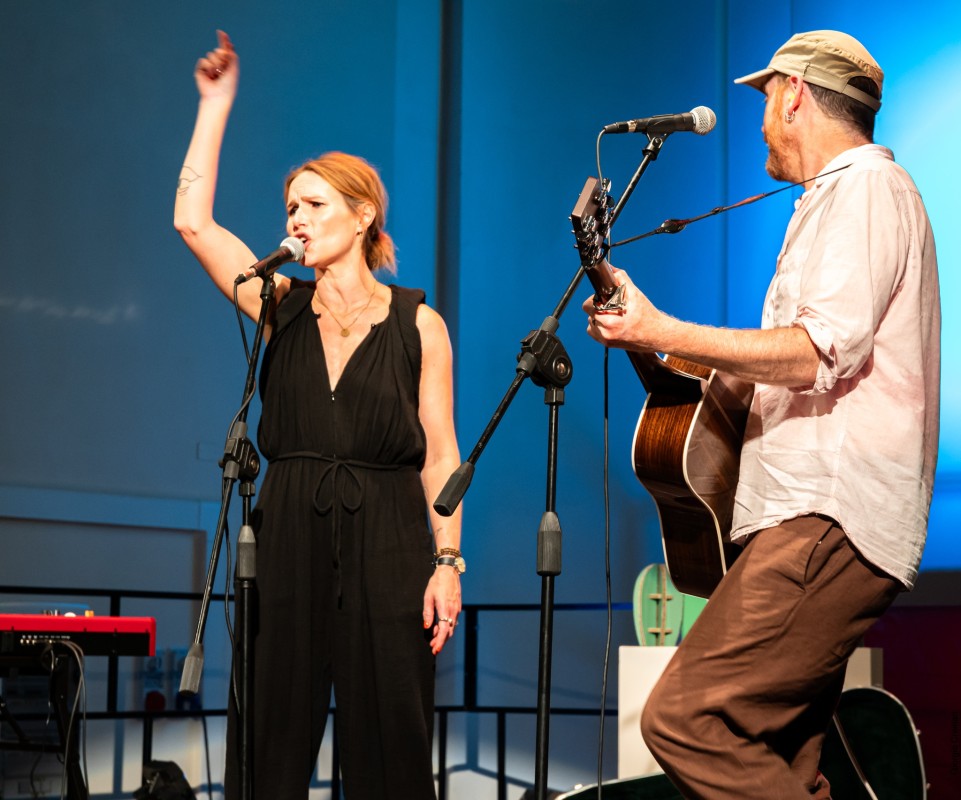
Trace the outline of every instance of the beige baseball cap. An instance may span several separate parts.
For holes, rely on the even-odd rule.
[[[851,36],[841,32],[828,30],[820,30],[796,34],[777,50],[767,68],[734,80],[738,84],[747,84],[762,91],[767,81],[775,72],[787,75],[797,75],[807,82],[847,95],[877,111],[881,106],[880,100],[850,85],[849,81],[856,76],[866,76],[875,82],[880,93],[883,82],[883,72],[877,63],[860,42]]]

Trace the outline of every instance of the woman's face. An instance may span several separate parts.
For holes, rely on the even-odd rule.
[[[309,267],[326,266],[343,258],[355,247],[362,247],[363,237],[356,232],[363,229],[362,219],[348,204],[342,194],[314,172],[306,171],[297,175],[290,184],[287,199],[287,233],[302,240],[305,247],[304,265]]]

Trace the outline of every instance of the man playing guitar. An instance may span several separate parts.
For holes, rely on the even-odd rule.
[[[742,447],[730,539],[746,546],[727,571],[648,700],[640,726],[650,750],[685,797],[718,800],[807,800],[831,796],[817,768],[821,745],[841,690],[847,660],[865,632],[901,591],[913,588],[925,539],[937,455],[940,378],[940,301],[934,238],[917,188],[888,149],[873,143],[874,116],[880,107],[883,72],[858,40],[833,30],[796,34],[775,53],[768,67],[736,81],[763,91],[766,101],[762,131],[769,150],[766,170],[775,180],[804,183],[805,191],[796,204],[764,306],[759,330],[720,329],[679,321],[656,309],[624,272],[613,271],[623,289],[621,308],[599,307],[593,297],[584,302],[589,334],[602,344],[635,352],[668,354],[755,384]]]

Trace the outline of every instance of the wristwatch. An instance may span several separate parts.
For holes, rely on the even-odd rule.
[[[460,551],[455,548],[442,548],[434,554],[434,566],[448,566],[452,567],[460,574],[466,573],[466,563]]]

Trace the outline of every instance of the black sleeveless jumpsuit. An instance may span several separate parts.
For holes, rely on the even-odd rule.
[[[310,302],[315,284],[296,281],[277,309],[276,327],[265,351],[261,377],[262,410],[258,440],[260,452],[269,463],[253,517],[257,540],[257,582],[253,677],[254,695],[253,789],[256,800],[305,800],[322,740],[333,687],[337,739],[346,800],[417,800],[435,797],[432,769],[434,661],[422,620],[423,593],[432,574],[433,545],[420,473],[427,443],[417,412],[421,351],[415,316],[424,292],[392,286],[388,318],[372,328],[349,360],[336,387],[330,387],[320,332]],[[228,717],[227,798],[237,798],[236,713]]]

